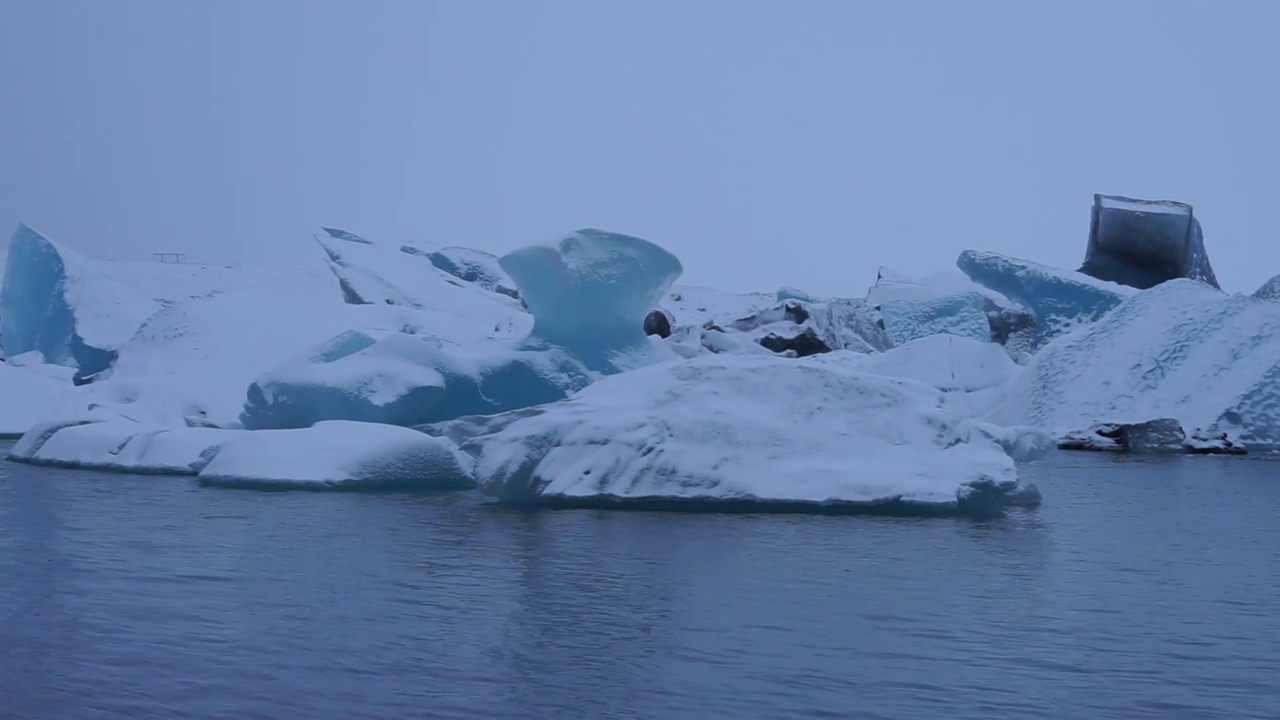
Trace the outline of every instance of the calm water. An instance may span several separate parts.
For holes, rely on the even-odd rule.
[[[201,489],[190,479],[122,476],[5,465],[0,480],[0,717],[29,718],[731,718],[1278,718],[1280,702],[1280,462],[1199,457],[1124,463],[1097,455],[1063,455],[1023,471],[1044,490],[1046,506],[995,521],[502,510],[468,495],[350,495]]]

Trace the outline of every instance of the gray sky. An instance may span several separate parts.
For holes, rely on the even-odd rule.
[[[742,291],[796,285],[817,293],[861,295],[881,264],[920,273],[952,266],[962,248],[990,249],[1072,268],[1083,260],[1092,192],[1186,200],[1197,207],[1213,264],[1225,289],[1250,291],[1280,270],[1280,140],[1280,4],[1267,0],[1140,1],[682,0],[335,1],[237,0],[3,0],[0,4],[0,233],[24,220],[74,247],[106,257],[148,258],[153,251],[186,251],[193,260],[282,262],[317,251],[308,236],[318,224],[335,225],[373,238],[469,245],[498,253],[587,225],[644,236],[676,252],[687,268],[683,281]]]

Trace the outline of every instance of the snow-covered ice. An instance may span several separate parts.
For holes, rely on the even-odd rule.
[[[1276,303],[1218,291],[1199,281],[1173,280],[1131,297],[1098,322],[1056,340],[1041,350],[1032,363],[1009,386],[1004,400],[988,417],[994,422],[1009,425],[1033,424],[1060,434],[1089,427],[1099,422],[1136,423],[1158,418],[1176,418],[1189,433],[1197,428],[1219,427],[1248,444],[1280,445],[1280,308]]]
[[[472,461],[448,440],[397,426],[347,421],[325,421],[309,428],[282,430],[238,431],[229,438],[199,474],[201,485],[263,489],[360,490],[390,489],[455,490],[475,486],[469,467]]]
[[[517,285],[517,289],[535,318],[532,334],[535,338],[569,350],[593,371],[614,372],[635,361],[618,359],[648,352],[651,346],[642,330],[645,316],[655,307],[684,269],[672,253],[647,240],[596,229],[584,229],[551,243],[524,247],[500,257],[499,263]]]
[[[115,361],[117,349],[130,339],[142,322],[160,308],[153,300],[111,277],[94,261],[42,235],[24,224],[18,227],[10,241],[3,285],[0,295],[0,337],[7,357],[38,350],[47,362],[77,367],[83,375],[91,375],[106,369]]]
[[[10,357],[9,362],[0,363],[0,437],[16,437],[26,432],[33,425],[49,418],[75,415],[82,407],[76,398],[69,371],[62,379],[46,372],[40,366],[23,367],[12,364],[14,359]]]
[[[353,420],[401,425],[423,424],[471,414],[501,412],[558,400],[588,384],[595,377],[561,349],[527,350],[502,341],[474,341],[466,345],[448,344],[435,337],[393,333],[380,339],[353,329],[336,336],[268,372],[251,384],[240,420],[247,429],[275,429],[307,427],[321,420]]]
[[[686,503],[719,506],[845,507],[882,510],[989,511],[1001,509],[1018,484],[1013,459],[973,424],[943,407],[943,393],[918,383],[875,376],[850,369],[846,352],[799,360],[762,356],[708,356],[685,362],[660,364],[602,380],[567,400],[524,414],[495,432],[471,440],[468,446],[478,454],[477,475],[488,493],[508,502],[570,503]]]
[[[1052,339],[1076,328],[1096,321],[1125,299],[1139,292],[1133,288],[1096,279],[1082,273],[1052,268],[1032,262],[1008,257],[996,253],[966,250],[957,259],[957,266],[974,281],[1027,308],[1035,317],[1034,348],[1039,348]]]
[[[1016,365],[999,345],[950,334],[936,334],[917,339],[881,354],[867,355],[857,366],[860,370],[881,375],[917,380],[943,391],[971,392],[1001,386],[1013,379],[1018,369]]]
[[[103,422],[83,421],[53,421],[34,426],[11,451],[10,459],[36,464],[120,472],[177,475],[195,475],[206,465],[209,459],[222,445],[241,431],[205,428],[150,426],[124,421]]]

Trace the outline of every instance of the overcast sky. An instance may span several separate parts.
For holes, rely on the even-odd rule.
[[[0,224],[5,237],[20,220],[93,255],[133,259],[168,250],[215,262],[284,262],[317,252],[309,233],[323,223],[378,239],[469,245],[498,253],[587,225],[639,235],[675,251],[687,268],[682,281],[742,291],[796,285],[823,294],[861,295],[881,264],[918,273],[950,267],[964,248],[990,249],[1074,269],[1083,258],[1094,191],[1190,201],[1204,225],[1208,252],[1225,289],[1250,291],[1280,270],[1280,4],[1269,0],[1140,1],[680,0],[448,0],[204,0],[2,0],[0,9]]]

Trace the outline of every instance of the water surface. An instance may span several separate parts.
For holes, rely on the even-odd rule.
[[[990,520],[506,510],[469,495],[270,493],[197,487],[193,479],[116,475],[2,464],[0,481],[0,718],[794,718],[1277,718],[1280,710],[1280,462],[1214,457],[1121,462],[1107,456],[1064,453],[1021,470],[1045,492],[1045,506]]]

